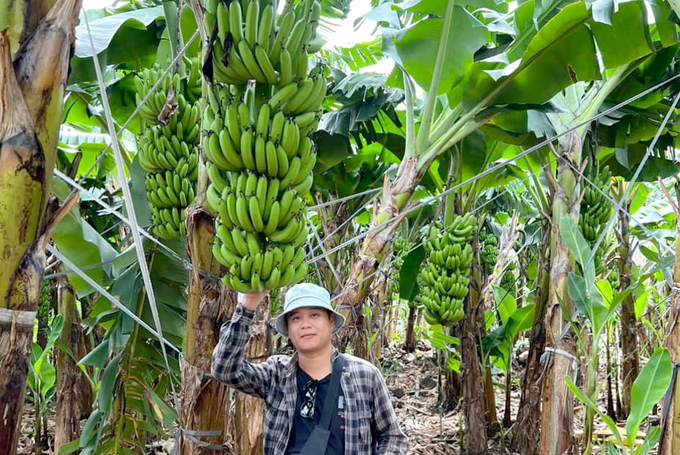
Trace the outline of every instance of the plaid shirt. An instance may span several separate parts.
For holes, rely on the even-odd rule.
[[[255,313],[238,305],[231,319],[223,325],[220,331],[220,339],[212,354],[212,373],[215,378],[242,392],[265,399],[266,409],[264,420],[264,455],[284,455],[292,428],[298,394],[296,381],[297,353],[292,357],[283,355],[270,356],[264,363],[252,364],[244,359],[243,352],[250,335],[250,327]],[[402,455],[407,453],[408,444],[407,439],[398,426],[397,418],[389,397],[388,389],[378,369],[367,361],[346,354],[346,362],[341,379],[341,386],[345,400],[345,455]],[[333,348],[333,360],[339,354]]]

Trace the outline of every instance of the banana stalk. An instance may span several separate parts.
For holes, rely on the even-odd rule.
[[[184,362],[181,366],[182,384],[182,407],[181,424],[184,429],[198,431],[220,431],[220,436],[200,439],[206,443],[219,445],[228,440],[227,431],[230,415],[223,410],[232,408],[228,386],[204,377],[203,371],[210,371],[212,351],[217,343],[219,328],[231,315],[236,305],[236,293],[228,289],[219,282],[214,281],[199,272],[203,271],[220,276],[224,274],[224,269],[214,258],[211,251],[215,236],[215,224],[213,218],[204,207],[209,181],[205,160],[202,153],[198,163],[198,174],[196,186],[196,201],[185,210],[186,241],[188,257],[192,265],[192,271],[189,277]],[[180,440],[179,453],[187,455],[216,455],[221,452],[195,443],[183,434]],[[204,10],[197,0],[190,0],[204,42],[208,40],[203,23]],[[208,100],[207,95],[211,88],[204,76],[202,85],[203,99]],[[201,135],[203,140],[205,123]]]
[[[561,217],[571,217],[575,224],[578,218],[579,179],[569,165],[568,160],[577,170],[581,161],[582,141],[576,132],[569,134],[557,168],[557,179],[549,170],[545,172],[552,194],[552,214],[550,276],[546,317],[546,346],[573,354],[576,348],[573,334],[568,332],[566,336],[561,337],[568,315],[562,315],[563,307],[569,314],[573,313],[573,304],[567,292],[567,278],[569,271],[574,269],[574,260],[563,241],[559,228]],[[541,454],[569,452],[573,443],[573,398],[567,388],[563,377],[573,374],[571,360],[563,355],[551,355],[549,363],[546,369],[543,397],[540,449]]]
[[[67,80],[70,57],[75,38],[75,29],[82,0],[63,0],[52,8],[27,41],[23,42],[14,59],[14,70],[44,155],[44,176],[45,194],[49,194],[51,184],[63,107],[63,96]],[[45,202],[44,200],[40,210],[44,210]]]
[[[191,206],[186,210],[187,242],[188,256],[192,263],[189,285],[186,344],[184,350],[185,362],[181,365],[182,383],[182,412],[181,421],[184,429],[198,431],[225,431],[229,415],[224,410],[230,407],[229,391],[227,386],[204,376],[203,371],[210,371],[212,351],[217,343],[217,329],[229,319],[236,305],[236,294],[220,283],[210,280],[199,272],[203,270],[218,275],[222,266],[212,257],[211,246],[215,235],[213,218],[201,207]],[[187,455],[215,455],[219,452],[209,448],[199,446],[184,435],[180,441],[179,453]],[[210,444],[221,444],[228,439],[225,432],[219,436],[200,439]]]
[[[58,219],[66,214],[75,203],[75,198],[59,210],[53,205],[47,205],[63,103],[63,93],[80,0],[65,0],[52,9],[31,35],[24,40],[12,63],[10,37],[7,30],[0,32],[0,251],[4,252],[0,271],[0,295],[4,296],[0,304],[0,368],[0,445],[6,453],[12,455],[16,452],[30,355],[34,315],[39,300],[45,260],[45,246]],[[8,5],[3,3],[1,12],[8,11]]]
[[[45,171],[44,157],[14,73],[11,61],[8,35],[4,30],[0,35],[0,249],[4,255],[0,270],[0,295],[4,296],[0,306],[6,316],[0,320],[0,363],[3,373],[0,378],[0,447],[9,448],[11,455],[15,453],[20,429],[20,421],[26,385],[32,337],[33,322],[30,318],[30,312],[36,310],[40,293],[40,282],[44,253],[41,262],[34,242],[38,236],[42,216],[40,208],[45,197],[43,190]],[[11,292],[17,290],[16,296]]]
[[[73,358],[62,349],[57,349],[56,354],[56,365],[57,375],[56,392],[55,445],[54,450],[58,453],[61,447],[76,439],[80,436],[80,414],[78,394],[82,373]],[[75,301],[74,290],[70,285],[66,276],[60,276],[58,282],[58,296],[59,314],[63,316],[63,327],[59,339],[67,347],[77,356],[79,343],[83,341],[79,325],[79,319]]]
[[[13,0],[9,1],[5,0],[5,1],[0,2],[0,30],[7,30],[8,37],[10,44],[10,53],[14,54],[18,48],[21,34],[24,27],[24,16],[23,14],[25,2],[22,0]]]
[[[671,293],[671,326],[668,338],[667,345],[673,361],[676,365],[680,360],[680,326],[678,322],[680,318],[680,276],[680,186],[675,183],[676,200],[674,201],[659,178],[658,182],[675,213],[676,217],[675,259],[673,270],[673,287]],[[680,381],[676,380],[672,392],[666,396],[665,400],[671,400],[670,407],[666,421],[661,423],[665,431],[661,436],[659,455],[671,455],[680,452],[680,414],[678,410],[680,406]]]

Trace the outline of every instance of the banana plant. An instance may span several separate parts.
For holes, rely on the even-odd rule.
[[[38,304],[45,261],[45,248],[55,224],[69,211],[75,199],[61,209],[49,198],[56,152],[69,60],[73,47],[74,30],[80,9],[80,0],[67,0],[58,2],[26,1],[0,1],[0,107],[0,148],[5,165],[0,173],[0,233],[0,247],[5,255],[0,272],[0,289],[4,297],[0,307],[10,322],[0,323],[0,369],[4,372],[0,377],[0,413],[3,417],[3,424],[0,428],[0,446],[9,455],[16,453],[29,364],[35,312]]]
[[[641,424],[648,414],[664,395],[671,381],[672,371],[671,359],[667,349],[659,348],[654,353],[640,373],[633,385],[631,392],[631,411],[626,421],[626,433],[622,435],[619,428],[611,418],[601,411],[594,400],[579,389],[569,377],[565,379],[568,387],[574,394],[588,409],[592,413],[596,413],[603,421],[612,433],[612,438],[615,444],[608,442],[608,453],[620,453],[624,455],[647,455],[659,440],[660,432],[659,426],[649,428],[642,443],[636,445],[636,437]]]
[[[63,317],[58,316],[51,322],[49,334],[45,348],[43,349],[36,343],[32,344],[30,368],[27,383],[30,390],[35,413],[34,429],[35,447],[35,451],[36,455],[40,454],[42,450],[42,445],[45,443],[47,431],[47,418],[50,409],[53,405],[52,401],[55,395],[56,389],[56,371],[54,365],[50,363],[50,354],[61,333],[64,323]]]
[[[597,381],[599,344],[603,330],[606,328],[608,320],[614,315],[624,298],[633,292],[632,286],[614,295],[607,280],[596,281],[595,263],[589,259],[592,251],[586,240],[570,218],[564,217],[559,225],[562,238],[580,266],[582,273],[570,272],[567,280],[568,292],[578,312],[582,314],[588,321],[591,334],[590,339],[590,345],[587,350],[585,345],[588,341],[579,337],[579,330],[574,330],[583,351],[588,353],[586,395],[590,401],[596,401],[598,389]],[[593,422],[595,411],[589,407],[586,412],[586,418],[584,432],[584,454],[592,454],[593,444]]]
[[[505,377],[505,413],[503,422],[506,427],[510,425],[510,400],[512,380],[511,368],[515,346],[518,336],[523,332],[531,328],[534,315],[535,304],[531,303],[518,308],[514,297],[501,288],[494,286],[493,292],[496,307],[500,317],[500,323],[498,327],[487,335],[482,341],[482,349],[483,355],[491,356],[493,360],[492,365],[498,366],[502,371]]]

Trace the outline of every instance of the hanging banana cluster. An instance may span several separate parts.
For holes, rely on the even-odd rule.
[[[610,267],[607,272],[606,278],[613,290],[616,291],[619,289],[620,283],[620,278],[619,273],[616,267]]]
[[[200,141],[201,93],[200,63],[198,59],[186,60],[188,76],[183,78],[178,74],[164,79],[162,84],[140,111],[141,117],[145,125],[144,132],[138,137],[138,157],[140,165],[147,173],[145,183],[149,205],[153,217],[152,222],[154,235],[162,239],[171,240],[185,235],[184,216],[185,208],[195,200],[195,185],[198,173],[198,145]],[[139,104],[164,71],[159,66],[141,71],[135,79],[137,100]],[[159,117],[165,105],[171,83],[177,104],[175,112],[168,116],[165,125],[159,124]]]
[[[498,247],[498,239],[492,234],[483,229],[479,234],[480,254],[480,261],[483,266],[487,276],[492,273],[497,262],[500,251]]]
[[[311,47],[312,41],[316,36],[316,30],[321,13],[321,6],[318,0],[302,0],[296,6],[294,0],[288,0],[281,15],[276,16],[275,6],[276,2],[252,0],[236,0],[229,2],[217,0],[208,0],[204,17],[206,30],[216,32],[216,37],[213,48],[213,61],[214,77],[217,82],[233,85],[241,85],[251,80],[261,83],[283,86],[307,75],[308,55],[318,50],[318,46]]]
[[[430,230],[429,237],[426,243],[427,257],[421,273],[422,285],[420,289],[420,300],[425,305],[424,318],[430,324],[440,324],[444,326],[451,326],[458,322],[463,316],[463,300],[469,292],[469,279],[473,255],[471,241],[477,228],[477,221],[470,213],[464,216],[457,216],[450,225],[444,231],[441,226],[434,227]]]
[[[218,0],[210,0],[206,6],[206,29],[213,31],[214,42],[212,58],[214,81],[211,100],[203,116],[204,133],[202,147],[208,162],[207,171],[211,183],[206,192],[206,202],[216,215],[216,235],[213,251],[214,257],[230,271],[222,280],[231,288],[242,293],[283,287],[296,283],[307,275],[304,245],[309,234],[304,196],[309,192],[313,182],[312,172],[317,156],[314,144],[309,136],[317,127],[326,90],[326,82],[321,65],[308,69],[309,43],[315,36],[321,9],[317,0],[288,1],[277,18],[272,1],[236,0],[225,3]]]
[[[392,272],[393,282],[397,284],[397,291],[398,289],[398,284],[400,280],[400,273],[403,266],[405,256],[413,246],[406,238],[402,236],[398,236],[393,243],[394,256],[395,258],[392,264]],[[409,301],[409,306],[416,303]]]
[[[591,247],[596,243],[597,239],[612,213],[612,203],[601,193],[609,194],[609,190],[611,178],[611,171],[607,165],[589,179],[595,184],[597,188],[587,182],[584,182],[585,186],[584,196],[580,206],[579,227],[584,237],[588,242]],[[595,254],[595,261],[596,272],[599,274],[603,271],[601,260],[602,254]],[[603,242],[598,250],[602,251]]]
[[[480,261],[487,276],[492,274],[496,265],[500,251],[498,247],[498,239],[491,233],[483,230],[479,233],[480,255]],[[513,271],[515,267],[514,263],[510,263],[505,266],[505,271],[498,286],[514,296],[516,288]]]

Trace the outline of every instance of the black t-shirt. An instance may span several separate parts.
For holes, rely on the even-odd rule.
[[[290,435],[286,455],[300,454],[307,439],[321,419],[326,398],[330,384],[331,374],[317,382],[316,403],[313,418],[303,418],[300,414],[305,392],[305,386],[313,379],[300,368],[297,368],[297,383],[298,395],[293,425]],[[325,455],[344,455],[345,418],[344,397],[340,388],[337,404],[337,409],[331,417],[331,433]]]

